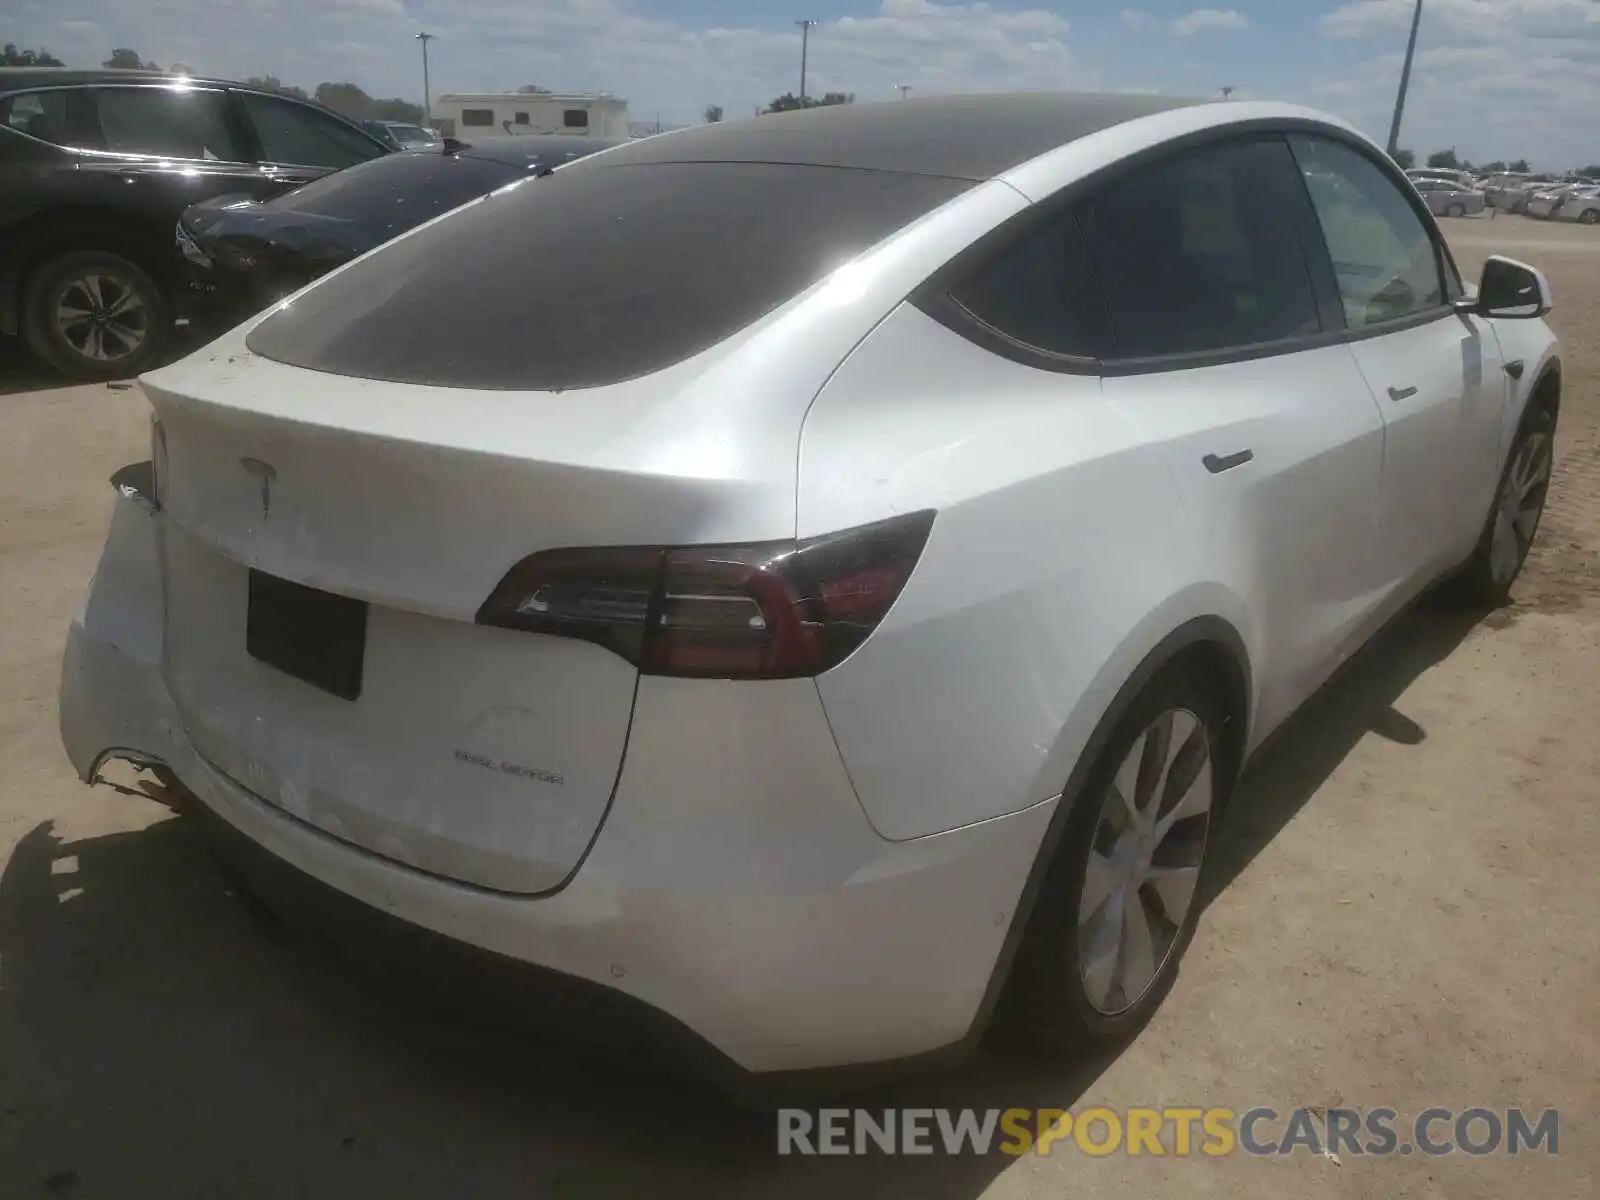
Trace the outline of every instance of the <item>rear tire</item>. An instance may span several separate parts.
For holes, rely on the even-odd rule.
[[[1014,1038],[1036,1049],[1070,1053],[1113,1043],[1136,1031],[1165,998],[1194,932],[1201,907],[1200,885],[1211,828],[1229,784],[1221,705],[1192,669],[1178,663],[1155,676],[1121,719],[1087,778],[1032,912],[1007,995],[1006,1021]]]
[[[1529,411],[1514,441],[1477,547],[1453,585],[1453,593],[1464,602],[1487,607],[1500,607],[1509,601],[1510,591],[1522,569],[1542,518],[1553,464],[1555,421],[1550,411],[1540,408]]]
[[[55,371],[71,379],[87,381],[129,378],[154,365],[168,345],[172,331],[171,309],[165,293],[141,266],[117,254],[102,250],[69,251],[40,265],[29,277],[23,296],[22,332],[36,356]]]
[[[1460,218],[1466,215],[1465,207],[1459,203],[1452,203],[1447,208],[1445,216],[1456,218]]]
[[[1600,224],[1600,209],[1591,208],[1585,210],[1579,215],[1578,220],[1580,223],[1588,225]]]

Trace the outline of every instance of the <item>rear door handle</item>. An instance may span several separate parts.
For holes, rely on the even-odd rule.
[[[1210,473],[1219,474],[1246,464],[1253,460],[1253,451],[1247,448],[1229,455],[1220,457],[1213,454],[1206,454],[1202,460],[1203,464]]]
[[[1392,386],[1388,388],[1388,394],[1391,401],[1398,402],[1412,397],[1416,395],[1418,391],[1417,387],[1396,388]]]

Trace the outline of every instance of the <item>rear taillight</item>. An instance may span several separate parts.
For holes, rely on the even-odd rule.
[[[613,650],[648,674],[713,678],[789,678],[816,675],[838,664],[861,644],[887,613],[908,580],[926,542],[935,513],[924,511],[800,542],[780,541],[737,546],[564,549],[535,553],[511,569],[476,615],[481,624],[588,640]]]

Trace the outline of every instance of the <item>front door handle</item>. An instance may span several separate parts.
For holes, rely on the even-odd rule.
[[[1253,451],[1247,448],[1229,455],[1220,457],[1213,454],[1206,454],[1202,460],[1203,464],[1210,473],[1219,474],[1246,464],[1253,460]]]
[[[1388,394],[1391,401],[1398,402],[1412,397],[1416,395],[1418,391],[1417,387],[1396,388],[1392,386],[1388,388]]]

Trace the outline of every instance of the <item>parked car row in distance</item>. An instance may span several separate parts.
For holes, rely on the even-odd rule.
[[[1536,218],[1573,221],[1585,224],[1600,224],[1600,185],[1565,184],[1546,188],[1531,194],[1526,201],[1526,215]]]

